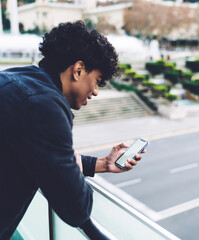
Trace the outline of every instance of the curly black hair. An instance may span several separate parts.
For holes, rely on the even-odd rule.
[[[87,28],[83,21],[77,21],[73,23],[69,22],[59,24],[58,27],[54,27],[50,32],[44,34],[43,38],[43,42],[40,43],[39,49],[43,55],[42,64],[53,73],[60,73],[65,71],[68,67],[72,65],[76,62],[80,60],[84,62],[86,71],[90,72],[93,70],[99,70],[102,74],[102,79],[105,84],[105,81],[110,79],[117,74],[118,70],[118,56],[115,49],[107,39],[107,38],[95,30]]]

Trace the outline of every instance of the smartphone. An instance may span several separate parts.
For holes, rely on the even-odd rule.
[[[140,153],[148,146],[149,142],[143,139],[137,139],[121,156],[117,159],[115,163],[119,168],[124,169],[127,167],[124,165],[127,161],[127,159],[132,158],[134,158],[136,154],[139,154]]]

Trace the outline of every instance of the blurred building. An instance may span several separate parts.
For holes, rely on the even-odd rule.
[[[41,30],[48,30],[62,22],[73,21],[80,20],[89,19],[95,23],[101,18],[105,19],[109,24],[113,24],[119,31],[123,25],[123,13],[125,9],[131,7],[132,3],[129,1],[122,0],[114,1],[116,0],[108,1],[86,0],[73,0],[69,1],[65,0],[36,0],[35,3],[26,4],[18,7],[18,12],[19,22],[23,24],[24,30],[32,29],[37,27]]]

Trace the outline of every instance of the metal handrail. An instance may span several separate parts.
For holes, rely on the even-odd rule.
[[[154,222],[135,209],[133,208],[113,194],[92,180],[90,179],[92,178],[87,178],[86,181],[90,184],[93,189],[118,206],[122,209],[127,212],[133,217],[137,219],[144,224],[150,228],[154,230],[153,231],[158,233],[163,237],[166,239],[171,240],[180,240],[180,239],[171,233]]]
[[[149,227],[155,232],[159,233],[160,235],[166,239],[171,240],[180,240],[180,239],[148,218],[133,208],[113,194],[109,191],[104,188],[90,178],[86,178],[86,180],[91,187],[97,192],[118,206],[122,209],[127,212],[133,217],[137,219],[144,224]],[[84,223],[81,227],[77,228],[87,239],[94,240],[119,240],[114,236],[104,227],[95,219],[92,216],[88,221]],[[49,217],[49,218],[50,240],[53,240],[53,228],[52,217]],[[53,215],[52,214],[52,210],[50,207],[49,212],[49,216]],[[42,192],[41,190],[38,191],[45,197]]]
[[[82,227],[77,229],[86,237],[91,240],[119,240],[116,238],[109,232],[99,223],[93,218],[90,218],[87,222],[82,225],[84,226],[80,226]]]
[[[90,217],[82,226],[77,228],[87,239],[94,240],[119,240],[115,237],[99,223],[93,218]],[[51,208],[48,203],[49,225],[49,236],[50,240],[52,240],[54,239],[53,234],[53,225],[52,208]],[[40,188],[38,191],[43,197],[45,197]]]

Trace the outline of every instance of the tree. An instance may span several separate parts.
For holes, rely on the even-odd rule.
[[[183,31],[186,32],[190,29],[190,24],[194,22],[193,15],[194,10],[189,8],[186,4],[180,5],[173,4],[168,6],[161,3],[155,3],[151,1],[138,0],[134,0],[133,5],[131,9],[126,9],[124,16],[124,23],[125,23],[123,28],[131,33],[132,35],[136,35],[142,37],[151,37],[155,35],[159,39],[165,37],[169,37],[172,33],[182,34],[181,30],[185,30]]]
[[[127,9],[125,10],[124,19],[124,24],[123,28],[128,31],[133,35],[141,36],[141,37],[145,36],[149,36],[153,35],[154,32],[156,27],[154,26],[156,25],[154,16],[155,12],[155,9],[156,5],[151,2],[149,2],[141,0],[134,0],[133,2],[133,6],[131,9]]]
[[[7,1],[6,0],[2,0],[1,2],[2,14],[2,18],[3,30],[7,31],[10,30],[10,21],[7,17],[6,15],[6,11]]]
[[[96,26],[97,31],[101,32],[101,33],[106,35],[107,34],[113,33],[117,33],[117,30],[115,26],[109,23],[108,22],[105,17],[100,17]]]
[[[84,22],[88,28],[93,29],[97,28],[96,27],[96,25],[91,19],[87,18],[84,20]]]

